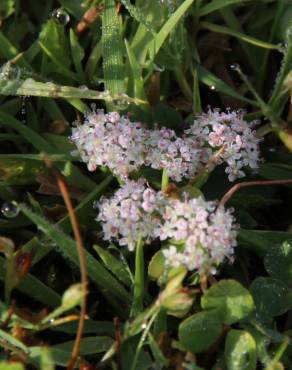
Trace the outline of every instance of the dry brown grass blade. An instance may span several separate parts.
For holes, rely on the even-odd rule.
[[[78,250],[80,266],[82,288],[83,292],[83,298],[81,303],[80,318],[75,340],[67,370],[72,370],[76,362],[80,348],[80,345],[83,333],[86,316],[87,300],[86,302],[87,290],[87,278],[86,261],[84,252],[84,248],[82,238],[79,226],[74,210],[65,181],[61,175],[57,170],[53,168],[52,162],[46,160],[47,165],[52,171],[55,177],[66,206],[72,227],[73,232]]]
[[[234,194],[237,191],[243,188],[253,186],[264,186],[281,185],[292,184],[292,179],[283,179],[281,180],[277,180],[259,181],[255,181],[245,182],[237,184],[230,188],[222,198],[219,204],[219,206],[224,207],[225,205],[230,199]]]

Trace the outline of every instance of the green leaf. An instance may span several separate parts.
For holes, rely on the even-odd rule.
[[[107,250],[97,245],[94,245],[93,247],[95,251],[96,251],[106,267],[110,271],[123,283],[127,286],[131,287],[132,283],[132,279],[130,273],[126,268],[124,263],[115,257]]]
[[[205,351],[213,344],[220,335],[223,329],[222,324],[219,317],[217,316],[217,312],[209,311],[202,311],[191,316],[183,321],[179,326],[179,340],[183,347],[192,352],[197,353]]]
[[[0,370],[25,370],[24,365],[21,363],[13,362],[15,363],[4,362],[0,362]]]
[[[204,16],[210,13],[223,8],[231,5],[240,3],[240,4],[248,2],[252,0],[214,0],[204,6],[199,10],[199,17]]]
[[[125,76],[124,72],[123,51],[123,46],[122,37],[121,37],[119,20],[114,0],[104,0],[104,10],[102,18],[102,32],[103,64],[104,80],[106,89],[112,94],[126,93],[124,80]]]
[[[55,64],[57,60],[57,65],[61,67],[63,72],[67,70],[68,77],[74,79],[74,74],[70,70],[71,58],[70,60],[69,45],[68,40],[63,27],[58,26],[54,20],[48,20],[44,26],[39,36],[40,45],[43,49],[49,51],[45,53],[51,58],[51,59]]]
[[[81,64],[85,54],[83,49],[79,43],[79,42],[76,35],[72,29],[70,29],[70,41],[71,55],[74,63],[75,69],[81,79],[84,77],[83,69]]]
[[[37,278],[31,274],[27,274],[19,283],[16,288],[20,291],[31,297],[36,300],[50,307],[57,307],[61,302],[61,297],[55,292],[50,288],[43,283]],[[5,267],[4,269],[5,262],[4,258],[0,257],[0,279],[4,281],[5,275]]]
[[[224,81],[217,77],[202,66],[198,64],[196,64],[196,68],[199,80],[203,83],[211,88],[215,87],[216,90],[228,96],[230,96],[236,99],[249,103],[254,106],[255,106],[259,105],[254,101],[250,99],[246,98],[240,94],[235,90],[224,82]]]
[[[269,249],[265,257],[264,261],[265,267],[268,273],[274,278],[280,279],[288,285],[292,285],[292,245],[290,241],[286,241],[280,246],[276,245]]]
[[[57,251],[61,253],[63,257],[72,262],[79,268],[79,258],[75,241],[41,216],[32,211],[23,204],[18,204],[20,209],[30,220],[36,224],[41,231],[55,242]],[[87,271],[89,278],[97,284],[100,288],[102,293],[108,291],[110,292],[123,302],[127,304],[130,300],[130,295],[120,283],[88,252],[84,251],[86,259]]]
[[[113,343],[113,339],[108,337],[86,337],[81,340],[80,350],[79,355],[84,356],[86,355],[102,353],[107,351]],[[50,347],[51,355],[56,365],[67,366],[70,359],[74,341],[70,341],[55,345]],[[30,347],[30,357],[34,362],[38,361],[42,351],[42,347],[36,347]]]
[[[15,347],[20,350],[27,354],[29,353],[29,348],[18,339],[4,331],[5,330],[0,329],[0,339],[6,342],[13,347]]]
[[[280,46],[269,43],[255,38],[240,32],[232,29],[228,27],[225,27],[220,25],[214,24],[207,22],[201,22],[202,27],[214,32],[219,33],[225,34],[236,37],[237,38],[241,40],[256,46],[259,47],[273,50],[274,49],[280,51]]]
[[[225,348],[225,358],[227,370],[255,370],[257,362],[256,355],[256,343],[254,339],[250,333],[246,331],[238,330],[231,330],[228,334],[226,339]]]
[[[195,0],[185,0],[180,6],[171,16],[162,27],[153,40],[151,40],[147,47],[149,51],[151,60],[154,60],[155,57],[164,43],[166,39],[184,15],[188,9],[192,4]]]
[[[165,269],[165,259],[161,250],[160,250],[156,252],[150,261],[149,265],[148,266],[148,274],[151,279],[156,280],[162,275]]]
[[[251,283],[250,290],[253,296],[255,302],[257,313],[261,319],[266,320],[272,317],[278,316],[288,311],[292,306],[292,290],[280,280],[271,278],[262,277],[258,277]]]
[[[201,305],[203,309],[212,310],[217,310],[220,314],[222,321],[226,324],[232,324],[245,318],[253,312],[254,308],[254,302],[252,297],[248,290],[242,286],[239,282],[229,279],[231,280],[223,280],[211,286],[204,294],[201,299]]]
[[[15,0],[1,0],[0,7],[0,21],[2,22],[3,19],[7,18],[14,13],[15,7]]]
[[[144,246],[143,240],[140,236],[136,244],[135,264],[135,272],[134,285],[133,298],[131,310],[131,317],[136,316],[143,311],[143,302],[145,291],[145,287],[144,256],[143,246]]]

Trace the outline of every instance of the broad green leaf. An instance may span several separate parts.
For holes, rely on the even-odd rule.
[[[214,0],[208,3],[199,10],[199,16],[204,16],[210,13],[228,6],[239,3],[240,5],[248,2],[252,0]]]
[[[75,241],[41,216],[32,211],[23,204],[18,204],[20,210],[33,222],[37,225],[40,231],[41,231],[55,242],[57,251],[61,253],[64,258],[74,263],[79,269],[79,260],[77,248]],[[107,291],[114,295],[124,303],[128,303],[130,299],[130,295],[120,283],[88,252],[84,251],[86,259],[87,272],[90,279],[98,285],[102,293],[106,293]]]
[[[223,329],[222,324],[218,316],[216,311],[202,311],[191,316],[183,321],[179,326],[179,340],[183,347],[188,350],[195,353],[199,353],[207,350],[216,340],[220,335]]]
[[[250,333],[246,331],[238,330],[231,330],[228,334],[226,339],[225,348],[225,358],[227,370],[256,370],[257,359],[256,358],[256,343],[254,339]]]
[[[239,282],[229,279],[231,280],[223,280],[211,286],[204,294],[201,299],[201,305],[203,309],[208,310],[215,310],[219,313],[222,320],[225,324],[232,324],[245,318],[253,312],[254,308],[254,302],[252,297],[248,290],[242,286]]]
[[[252,283],[250,287],[251,294],[252,294],[255,302],[257,314],[262,320],[266,320],[272,317],[278,316],[286,312],[292,308],[292,290],[280,280],[271,278],[261,277],[257,277]]]
[[[165,269],[165,259],[161,250],[160,250],[156,252],[150,261],[149,265],[148,266],[148,274],[151,279],[156,280],[162,275]]]
[[[292,285],[292,246],[291,241],[286,241],[281,245],[276,245],[272,248],[268,250],[264,260],[265,267],[267,271],[271,276],[271,277],[276,278],[281,280],[288,285]]]
[[[237,38],[241,40],[259,47],[269,49],[274,49],[280,51],[280,46],[269,43],[255,38],[240,32],[232,29],[228,27],[223,26],[207,22],[201,22],[202,27],[214,32],[219,33],[225,34],[236,37]]]

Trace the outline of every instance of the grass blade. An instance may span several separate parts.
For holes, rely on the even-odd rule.
[[[252,0],[214,0],[204,6],[199,10],[199,16],[201,17],[209,14],[215,11],[234,4],[239,4],[241,5],[250,1]]]
[[[154,60],[155,57],[159,51],[166,39],[184,15],[188,9],[192,4],[195,0],[185,0],[177,10],[172,14],[171,18],[168,19],[154,38],[148,45],[148,48],[151,60]]]
[[[136,316],[143,311],[144,288],[145,283],[144,278],[145,274],[144,267],[144,253],[143,248],[144,244],[142,239],[143,238],[139,237],[136,248],[135,267],[135,273],[134,286],[133,299],[131,311],[131,316],[134,317]]]
[[[20,210],[34,223],[38,226],[39,230],[54,241],[57,245],[57,251],[61,253],[64,258],[72,262],[77,266],[79,266],[79,260],[75,241],[51,224],[41,216],[35,213],[23,204],[18,204]],[[102,294],[104,289],[109,291],[124,303],[128,303],[130,300],[130,295],[125,289],[92,255],[87,252],[85,252],[88,276],[93,281],[101,288]]]
[[[281,50],[281,46],[269,43],[255,38],[247,35],[238,31],[231,29],[232,28],[222,26],[207,22],[201,22],[202,27],[214,32],[229,35],[238,38],[238,39],[246,42],[259,47],[268,49],[272,50],[276,50],[280,51]]]
[[[104,5],[105,9],[103,13],[102,22],[102,37],[103,59],[103,67],[105,86],[108,91],[113,94],[125,93],[124,70],[125,67],[123,61],[123,44],[120,29],[120,24],[114,0],[105,0]]]

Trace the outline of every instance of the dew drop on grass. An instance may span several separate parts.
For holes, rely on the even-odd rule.
[[[60,8],[61,9],[56,9],[53,11],[51,16],[54,21],[59,25],[64,26],[69,23],[70,19],[70,17],[68,13],[62,9]]]
[[[230,65],[230,69],[233,70],[239,70],[240,69],[240,65],[238,63],[234,63]]]
[[[19,209],[16,205],[11,202],[4,202],[1,207],[1,213],[7,218],[12,218],[16,217],[19,213]]]
[[[156,63],[153,63],[153,67],[155,71],[160,72],[161,72],[165,71],[165,67],[164,65],[160,65]]]

